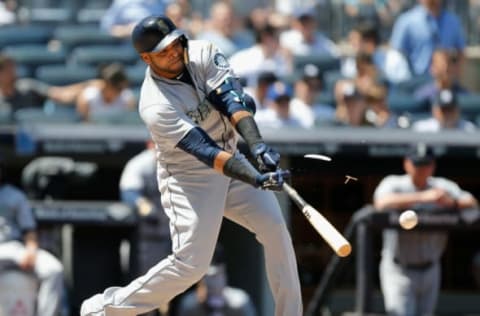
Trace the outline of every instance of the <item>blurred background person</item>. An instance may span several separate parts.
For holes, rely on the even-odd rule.
[[[128,161],[121,173],[119,185],[121,200],[136,210],[138,221],[133,244],[130,254],[133,273],[132,277],[135,278],[146,273],[149,269],[171,253],[171,242],[168,218],[161,204],[161,196],[158,187],[156,172],[156,165],[157,161],[153,142],[150,139],[146,144],[146,149],[133,157]],[[147,314],[150,315],[156,315],[154,311]]]
[[[431,80],[420,86],[413,92],[416,99],[430,103],[436,96],[440,90],[451,90],[457,94],[468,93],[468,90],[460,84],[461,68],[462,68],[458,51],[454,50],[438,49],[433,54],[430,68]]]
[[[420,120],[414,123],[412,127],[414,131],[423,132],[438,132],[447,129],[454,129],[468,132],[472,132],[477,129],[473,123],[466,120],[461,117],[461,108],[458,106],[457,95],[454,91],[445,89],[440,91],[435,96],[431,108],[431,117],[426,119]]]
[[[386,312],[390,315],[401,316],[434,315],[441,284],[441,257],[445,249],[448,235],[444,232],[420,231],[405,231],[394,229],[384,229],[383,234],[383,242],[380,266],[380,280]],[[405,175],[390,175],[384,178],[377,187],[374,193],[374,206],[378,211],[401,210],[411,209],[432,212],[443,209],[449,209],[460,210],[477,206],[477,201],[470,193],[463,190],[455,183],[447,179],[433,176],[435,171],[435,158],[432,148],[425,144],[421,143],[411,146],[405,156],[403,163]]]
[[[95,82],[95,80],[81,82],[74,84],[63,86],[52,86],[35,79],[29,78],[18,78],[17,73],[17,64],[13,58],[5,54],[0,53],[0,110],[11,113],[11,121],[16,110],[27,108],[35,108],[39,109],[43,108],[45,101],[50,100],[60,104],[70,105],[74,103],[77,97],[86,86]]]
[[[279,38],[281,47],[285,48],[294,55],[323,55],[335,57],[339,55],[338,49],[335,43],[325,35],[323,33],[319,32],[314,9],[308,6],[307,8],[299,9],[294,13],[291,24],[289,29],[282,32]]]
[[[460,55],[460,59],[463,59],[463,55],[466,44],[464,31],[461,22],[457,15],[444,8],[442,0],[418,0],[419,4],[400,15],[394,24],[390,40],[390,45],[395,49],[401,52],[406,58],[414,75],[428,75],[428,72],[434,50],[438,48],[450,49],[454,49],[458,51]]]
[[[267,102],[266,98],[268,87],[279,79],[273,72],[269,71],[264,71],[259,73],[257,80],[257,84],[254,86],[248,86],[244,88],[244,91],[250,95],[254,100],[258,111],[266,108],[266,102]]]
[[[99,75],[99,81],[93,83],[85,88],[78,97],[76,106],[78,114],[86,121],[107,120],[123,114],[128,111],[132,111],[136,105],[136,100],[132,91],[129,87],[128,79],[121,64],[113,63],[100,68]]]
[[[315,125],[320,125],[324,122],[330,122],[334,120],[335,116],[335,110],[333,106],[328,104],[321,104],[317,102],[317,99],[322,92],[323,86],[323,75],[315,64],[306,64],[301,70],[294,84],[294,94],[290,104],[289,112],[293,118],[297,119],[304,128],[311,128]]]
[[[173,1],[169,0],[113,0],[110,6],[103,16],[100,22],[100,26],[101,30],[110,34],[113,36],[127,40],[129,40],[133,28],[138,21],[150,15],[160,15],[165,13],[166,5]]]
[[[302,126],[299,121],[290,114],[290,104],[293,94],[293,90],[291,86],[281,81],[277,81],[268,88],[266,97],[267,101],[266,108],[257,112],[255,116],[255,120],[260,127],[275,128],[289,127],[298,128]]]
[[[16,11],[18,6],[18,4],[16,0],[2,0],[4,1],[0,1],[0,26],[5,25],[13,24],[17,22],[17,15]]]
[[[253,45],[254,43],[254,39],[252,35],[245,30],[243,18],[235,15],[233,6],[230,2],[221,0],[216,2],[211,6],[209,19],[205,21],[205,29],[197,35],[196,39],[206,40],[215,44],[224,54],[227,58],[240,50],[245,49]]]
[[[244,79],[247,87],[257,86],[258,75],[263,72],[268,71],[272,72],[278,77],[282,77],[292,73],[291,64],[291,60],[286,51],[280,48],[278,34],[278,29],[271,25],[267,24],[263,28],[256,30],[256,44],[248,48],[239,51],[232,55],[229,59],[230,64],[236,75]]]
[[[355,127],[368,125],[366,118],[367,105],[365,97],[352,82],[345,82],[339,95],[337,95],[337,102],[334,125],[347,126],[353,126]]]
[[[59,311],[64,290],[63,273],[63,267],[61,263],[54,255],[39,247],[37,231],[37,224],[30,204],[25,194],[19,189],[3,181],[2,174],[4,168],[0,163],[0,266],[6,267],[10,266],[35,275],[39,282],[39,286],[37,292],[36,315],[41,316],[56,316]]]
[[[380,87],[378,87],[367,92],[365,96],[365,100],[367,104],[367,109],[365,115],[366,121],[375,127],[382,128],[395,128],[402,127],[404,128],[409,127],[410,122],[406,118],[402,120],[402,118],[391,112],[388,105],[387,94],[387,89]]]
[[[241,289],[228,286],[227,269],[221,245],[217,245],[211,264],[205,276],[196,284],[196,289],[185,295],[179,303],[178,316],[255,316],[256,312],[252,302],[248,294]]]
[[[384,45],[382,43],[379,30],[375,25],[369,21],[365,21],[356,25],[354,29],[354,36],[356,36],[355,43],[352,47],[354,48],[354,54],[367,54],[372,56],[373,62],[380,74],[389,84],[394,85],[403,82],[412,78],[409,65],[403,55],[398,51]],[[347,77],[354,77],[357,75],[356,56],[350,56],[343,61],[342,68],[342,74]]]

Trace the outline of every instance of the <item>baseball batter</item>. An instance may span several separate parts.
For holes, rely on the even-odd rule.
[[[213,44],[203,41],[187,40],[184,34],[167,17],[151,15],[137,24],[132,34],[133,45],[148,66],[141,91],[139,112],[147,127],[156,146],[159,188],[164,209],[169,218],[172,243],[172,254],[154,266],[145,274],[124,287],[111,287],[87,300],[81,306],[81,316],[118,315],[135,315],[149,311],[167,302],[199,280],[207,271],[214,251],[222,220],[224,216],[250,230],[264,247],[267,275],[276,305],[275,316],[302,316],[302,301],[295,257],[290,236],[277,201],[271,190],[281,190],[284,178],[288,173],[278,169],[280,155],[265,144],[253,119],[254,106],[251,98],[244,93],[225,57]],[[246,158],[237,151],[237,133],[241,135],[258,161],[260,172],[251,165]]]

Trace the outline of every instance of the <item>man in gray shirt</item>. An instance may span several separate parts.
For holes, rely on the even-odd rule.
[[[63,288],[63,268],[61,263],[51,254],[44,250],[39,248],[36,231],[36,224],[33,213],[25,194],[13,186],[2,182],[2,168],[0,164],[0,266],[14,266],[24,271],[33,272],[38,279],[40,284],[38,291],[36,311],[36,315],[41,316],[54,316],[58,311],[61,300]]]
[[[436,305],[440,287],[440,260],[446,246],[447,236],[446,232],[404,231],[385,229],[383,235],[382,257],[380,265],[380,281],[386,310],[389,315],[400,316],[417,316],[432,315]],[[435,168],[435,159],[432,149],[424,144],[418,144],[410,148],[404,160],[405,175],[390,175],[383,179],[376,189],[374,195],[374,206],[379,211],[408,209],[430,211],[449,208],[460,210],[477,206],[477,201],[471,194],[463,190],[455,183],[447,179],[433,176]]]

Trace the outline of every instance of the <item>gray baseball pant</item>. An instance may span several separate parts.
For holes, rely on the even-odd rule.
[[[168,302],[200,279],[207,271],[214,251],[221,225],[224,216],[253,232],[264,248],[267,278],[275,300],[275,316],[302,316],[302,300],[295,255],[290,236],[275,195],[269,191],[263,191],[237,180],[233,180],[206,168],[198,168],[173,177],[164,168],[159,172],[161,196],[163,206],[170,220],[173,254],[156,264],[145,274],[124,287],[111,287],[83,302],[80,316],[131,316],[146,312]]]

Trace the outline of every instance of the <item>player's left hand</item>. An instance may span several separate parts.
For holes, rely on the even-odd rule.
[[[283,187],[283,183],[290,178],[290,172],[287,170],[283,170],[279,169],[274,172],[267,172],[262,174],[258,176],[257,181],[258,186],[263,189],[266,190],[281,191]]]
[[[275,171],[278,169],[280,161],[280,154],[276,151],[264,143],[260,143],[253,146],[252,152],[255,157],[257,161],[259,166],[259,170],[262,172],[270,172]]]

